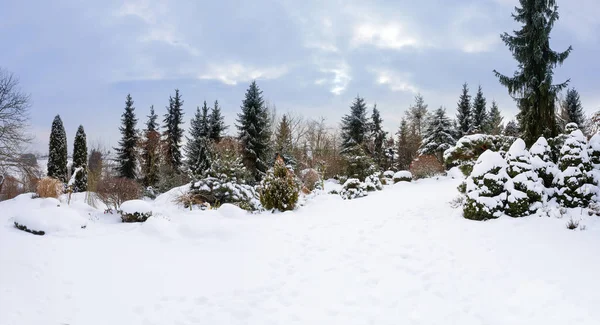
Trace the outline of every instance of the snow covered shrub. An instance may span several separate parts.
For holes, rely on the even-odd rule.
[[[395,172],[391,170],[386,170],[388,171],[383,172],[381,179],[382,183],[385,185],[389,185],[393,184],[393,177],[395,173]]]
[[[507,200],[504,213],[512,217],[521,217],[526,216],[537,210],[542,205],[541,201],[544,193],[544,189],[542,184],[532,167],[529,153],[526,149],[525,142],[521,139],[517,139],[510,148],[506,155],[506,158],[508,166],[506,171],[511,180],[506,182]]]
[[[444,152],[444,159],[447,169],[458,166],[465,176],[469,176],[478,157],[487,150],[490,150],[498,152],[502,154],[508,150],[516,138],[511,136],[499,135],[476,134],[465,136],[458,140],[457,144]]]
[[[302,183],[302,186],[308,190],[310,192],[317,188],[316,187],[320,186],[322,181],[320,176],[317,170],[310,168],[306,169],[305,169],[300,172],[300,179]]]
[[[542,182],[547,191],[548,195],[552,195],[551,191],[553,181],[559,171],[552,159],[552,153],[551,148],[547,141],[544,137],[540,137],[532,146],[529,151],[531,159],[532,170],[538,175],[538,177]]]
[[[466,197],[465,204],[463,208],[463,216],[468,219],[473,220],[486,220],[499,217],[503,211],[507,198],[504,186],[509,178],[506,172],[507,164],[504,158],[497,152],[489,150],[481,154],[477,160],[470,175],[466,181]]]
[[[45,177],[39,180],[36,192],[39,198],[57,198],[63,193],[64,189],[64,184],[60,180],[53,178],[49,177]]]
[[[36,235],[44,235],[49,233],[85,229],[87,225],[87,220],[79,215],[79,213],[73,209],[66,207],[61,207],[60,203],[57,199],[49,198],[45,198],[38,207],[33,209],[27,208],[18,211],[13,221],[14,226],[18,229]]]
[[[564,132],[553,138],[548,139],[548,143],[551,149],[551,157],[553,162],[557,163],[561,156],[560,152],[565,143],[566,140],[571,137],[571,133],[580,129],[576,123],[568,123],[565,127]]]
[[[299,188],[297,183],[293,174],[286,166],[283,159],[279,157],[276,160],[273,168],[267,172],[265,179],[261,182],[260,201],[265,209],[270,210],[286,211],[294,209],[298,200]]]
[[[379,178],[379,176],[377,173],[366,177],[365,182],[364,181],[367,191],[372,191],[383,190],[383,185]]]
[[[564,144],[560,152],[559,167],[561,172],[554,180],[554,185],[556,188],[555,196],[559,204],[569,208],[582,207],[587,207],[596,193],[596,187],[590,174],[592,167],[588,154],[586,140],[584,135],[579,129],[571,133],[570,137],[566,139]]]
[[[142,190],[139,184],[134,180],[126,178],[112,177],[101,179],[97,185],[97,194],[99,199],[108,207],[118,210],[122,203],[129,200],[140,199],[142,192]]]
[[[360,179],[352,178],[346,181],[343,185],[340,194],[341,197],[346,200],[354,199],[366,196],[369,194],[366,188],[366,185],[359,180]]]
[[[594,184],[600,185],[600,134],[596,133],[589,141],[588,146],[588,153],[590,161],[592,168],[589,174],[592,179]],[[600,193],[596,193],[595,201],[598,202],[600,199],[598,196]]]
[[[395,173],[393,177],[393,181],[394,183],[405,182],[411,182],[412,180],[412,175],[410,171],[399,171]]]
[[[369,155],[366,154],[364,149],[363,149],[362,145],[355,145],[343,151],[342,154],[344,158],[345,163],[346,175],[350,178],[356,178],[360,180],[364,180],[368,176],[376,172],[377,170],[374,162]]]
[[[152,210],[151,206],[147,202],[140,200],[130,200],[122,203],[120,208],[121,212],[121,216],[122,222],[126,223],[139,222],[145,222],[148,218],[152,216]]]
[[[422,155],[413,160],[409,168],[409,169],[412,174],[416,179],[423,178],[432,177],[436,175],[443,174],[445,171],[443,164],[439,161],[437,157],[433,155]]]

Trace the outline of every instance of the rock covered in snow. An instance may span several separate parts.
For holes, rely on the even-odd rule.
[[[56,206],[55,199],[40,199],[47,201],[40,204],[40,208],[26,209],[18,211],[13,220],[15,227],[34,234],[41,235],[52,233],[69,232],[85,228],[87,224],[87,220],[80,215],[77,211],[67,206]]]

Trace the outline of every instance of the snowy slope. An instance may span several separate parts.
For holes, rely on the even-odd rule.
[[[233,211],[235,207],[227,206],[223,212],[178,210],[162,205],[163,217],[152,217],[146,224],[123,224],[107,222],[90,222],[87,228],[76,232],[35,236],[13,229],[8,211],[13,211],[18,203],[0,203],[0,324],[345,324],[486,324],[599,324],[600,266],[597,250],[600,245],[600,224],[597,219],[585,216],[586,231],[567,231],[564,219],[546,218],[501,219],[485,222],[467,221],[447,203],[456,196],[460,180],[443,178],[396,184],[362,199],[346,201],[335,195],[317,196],[296,212],[252,215]]]

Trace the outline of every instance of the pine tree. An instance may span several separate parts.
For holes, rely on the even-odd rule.
[[[560,151],[560,156],[558,166],[561,172],[554,180],[554,185],[557,189],[555,195],[559,203],[569,208],[583,207],[587,207],[596,193],[597,188],[594,184],[593,175],[590,173],[593,168],[589,157],[586,139],[580,129],[575,129],[565,141]]]
[[[342,141],[342,151],[353,147],[357,145],[364,145],[368,132],[369,125],[366,114],[367,107],[363,98],[357,96],[350,108],[350,113],[342,118],[342,123],[341,127],[342,135],[341,133]]]
[[[154,107],[150,106],[150,111],[144,132],[144,136],[142,152],[142,172],[143,178],[142,182],[145,187],[154,187],[158,184],[159,178],[160,150],[160,139],[159,126],[157,120],[158,116],[155,114]]]
[[[402,119],[399,129],[397,133],[397,152],[398,156],[397,161],[397,170],[406,170],[408,169],[413,158],[409,142],[409,128],[406,119]]]
[[[254,177],[256,181],[260,181],[268,168],[265,163],[268,154],[269,146],[269,141],[271,137],[270,130],[270,122],[267,108],[262,97],[262,92],[253,80],[246,93],[241,108],[242,112],[238,114],[236,127],[238,128],[238,140],[241,142],[244,164],[248,170]]]
[[[471,129],[472,133],[487,133],[490,131],[487,129],[488,121],[488,115],[486,109],[486,100],[483,94],[481,85],[480,87],[479,85],[477,94],[473,100],[472,111],[472,124]]]
[[[522,24],[522,28],[511,35],[504,33],[501,38],[510,50],[518,64],[518,69],[513,76],[506,76],[494,70],[495,75],[499,78],[500,83],[508,88],[509,94],[516,99],[519,109],[518,120],[523,132],[523,138],[528,146],[530,145],[543,135],[547,138],[555,137],[558,133],[554,106],[557,93],[567,86],[568,80],[562,84],[552,85],[553,69],[566,60],[572,49],[571,47],[561,53],[551,50],[549,42],[552,29],[559,17],[558,12],[558,7],[555,0],[520,0],[520,7],[516,7],[513,17],[516,21]]]
[[[87,177],[88,173],[87,164],[87,150],[86,135],[83,126],[79,125],[74,142],[73,160],[72,169],[72,175],[76,173],[78,174],[75,177],[75,181],[73,185],[73,192],[82,192],[87,191]]]
[[[471,97],[469,93],[468,83],[463,83],[462,93],[459,99],[457,110],[458,110],[457,116],[458,128],[458,132],[459,138],[469,134],[472,129],[472,122]]]
[[[488,124],[487,129],[490,135],[500,135],[502,132],[504,128],[503,122],[503,118],[499,109],[496,102],[492,100],[492,105],[490,110],[490,114],[488,120]]]
[[[529,215],[537,210],[541,205],[541,201],[544,191],[543,185],[532,165],[530,155],[526,148],[525,142],[519,137],[511,146],[506,155],[507,165],[507,173],[510,179],[505,185],[508,197],[505,209],[505,213],[512,217],[521,217]]]
[[[382,126],[383,121],[380,115],[380,113],[375,104],[374,106],[371,118],[372,122],[371,127],[371,133],[373,140],[373,158],[376,164],[381,167],[383,165],[385,158],[384,148],[384,144],[386,136],[386,132],[383,131]]]
[[[567,89],[566,97],[564,101],[564,106],[566,110],[568,120],[565,122],[570,123],[576,123],[581,129],[585,128],[586,120],[584,113],[579,94],[575,88]]]
[[[423,96],[420,94],[415,95],[415,104],[408,109],[407,114],[407,119],[410,124],[414,125],[416,134],[421,138],[427,127],[426,124],[426,120],[428,113],[427,107],[429,105],[425,104]]]
[[[428,124],[428,127],[425,133],[422,145],[419,151],[420,155],[434,155],[440,163],[443,163],[443,155],[444,151],[455,145],[456,141],[452,133],[452,124],[449,118],[447,117],[445,108],[441,107],[435,111]]]
[[[280,155],[286,164],[294,164],[292,154],[292,139],[291,128],[289,120],[287,115],[283,115],[283,116],[277,128],[275,138],[275,152]]]
[[[260,199],[261,203],[265,209],[270,210],[286,211],[294,209],[298,200],[299,189],[297,180],[291,171],[287,168],[282,158],[278,157],[275,162],[274,167],[267,174],[261,185],[261,190]]]
[[[49,143],[49,155],[47,167],[47,176],[60,180],[66,184],[68,175],[67,164],[68,155],[67,148],[67,141],[66,134],[60,115],[57,115],[54,119],[52,125]]]
[[[208,121],[208,108],[205,100],[202,110],[198,107],[195,114],[190,123],[189,137],[187,137],[187,141],[185,149],[187,166],[191,177],[197,179],[203,176],[210,166],[210,142],[209,135],[210,131]]]
[[[510,120],[506,125],[503,132],[504,135],[507,136],[519,137],[521,134],[520,128],[516,121],[514,120]]]
[[[209,138],[217,144],[222,139],[224,131],[229,127],[225,125],[224,118],[221,113],[221,110],[217,100],[215,100],[209,119],[210,131]]]
[[[181,169],[182,163],[181,143],[183,136],[183,130],[181,126],[183,123],[183,115],[184,115],[182,107],[184,103],[178,89],[175,89],[175,97],[170,96],[169,101],[169,105],[167,108],[167,112],[163,121],[165,130],[164,133],[165,155],[165,162],[170,172],[179,173]]]
[[[121,118],[122,125],[119,129],[121,133],[122,137],[119,143],[119,147],[115,148],[117,155],[117,170],[120,177],[135,179],[137,175],[137,170],[136,172],[137,165],[136,148],[138,140],[138,136],[136,128],[137,118],[136,120],[133,104],[135,103],[129,93],[126,98],[126,102],[125,111],[122,115],[122,120]]]

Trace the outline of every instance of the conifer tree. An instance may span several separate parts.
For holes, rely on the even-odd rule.
[[[238,139],[241,145],[244,164],[256,181],[260,181],[267,170],[266,161],[269,149],[269,140],[271,139],[269,113],[262,97],[262,92],[257,85],[255,80],[250,85],[245,95],[241,108],[242,111],[238,115],[236,126],[238,130]]]
[[[415,133],[421,138],[427,127],[426,125],[426,121],[428,113],[428,106],[429,105],[425,104],[423,96],[420,94],[415,95],[415,104],[408,109],[407,114],[407,118],[409,123],[415,127]]]
[[[60,180],[66,184],[68,175],[67,166],[68,153],[67,150],[67,141],[66,134],[60,115],[57,115],[54,119],[52,125],[49,143],[49,156],[47,166],[47,176]]]
[[[499,78],[500,83],[508,88],[508,92],[517,102],[520,111],[517,117],[523,133],[523,138],[527,145],[531,145],[541,136],[548,138],[554,137],[558,134],[555,111],[555,104],[556,94],[567,86],[568,81],[556,85],[552,84],[553,69],[564,62],[573,48],[569,47],[565,52],[554,52],[550,47],[550,35],[553,27],[559,17],[558,12],[558,7],[555,0],[519,0],[521,6],[515,8],[515,13],[512,15],[516,22],[521,23],[522,27],[511,35],[504,33],[501,38],[510,50],[518,64],[518,70],[511,76],[504,75],[494,70],[495,75]]]
[[[490,135],[499,135],[503,133],[504,127],[503,122],[503,118],[499,109],[496,102],[492,101],[489,118],[488,121],[488,125],[487,129]]]
[[[386,132],[383,131],[382,126],[383,121],[378,110],[376,105],[374,105],[372,114],[371,118],[372,122],[371,125],[371,133],[373,140],[373,158],[375,162],[378,166],[382,166],[384,162],[385,158],[384,148],[384,144],[386,136]]]
[[[503,134],[507,136],[519,137],[521,134],[520,128],[516,121],[514,120],[510,120],[506,125],[504,129]]]
[[[422,145],[419,151],[419,154],[424,155],[434,155],[440,163],[443,163],[443,155],[444,151],[455,145],[456,141],[452,133],[452,124],[449,118],[447,117],[445,108],[441,107],[435,111],[428,124],[428,127],[425,133]]]
[[[585,122],[586,122],[584,113],[579,94],[575,88],[572,88],[567,90],[566,96],[564,102],[564,106],[566,110],[568,120],[565,122],[570,123],[576,123],[582,130],[585,126]]]
[[[544,192],[544,188],[542,183],[534,169],[531,162],[531,157],[529,153],[526,149],[525,143],[522,139],[518,138],[511,146],[506,155],[507,165],[507,173],[510,179],[505,186],[508,196],[505,209],[505,213],[512,217],[521,217],[529,215],[537,210],[541,205],[541,201]]]
[[[459,99],[457,110],[458,111],[457,116],[458,129],[457,132],[460,138],[467,135],[471,132],[472,128],[472,121],[471,98],[469,91],[468,84],[464,82],[461,95]]]
[[[577,129],[569,134],[560,151],[560,156],[558,166],[561,172],[554,180],[554,185],[557,189],[555,195],[559,203],[570,208],[583,207],[587,207],[596,193],[598,187],[594,185],[593,175],[590,173],[593,167],[590,161],[586,140],[581,130]]]
[[[471,131],[474,133],[487,133],[490,131],[487,129],[488,123],[488,115],[486,109],[486,100],[483,94],[481,85],[480,87],[479,85],[477,94],[473,100],[472,111],[472,122]]]
[[[183,123],[183,115],[184,115],[182,107],[184,103],[178,89],[175,89],[175,97],[170,96],[169,101],[169,105],[167,108],[167,112],[163,121],[165,130],[164,133],[165,157],[165,162],[170,172],[179,173],[181,169],[182,163],[181,143],[183,136],[183,130],[181,126]]]
[[[136,147],[138,140],[138,136],[136,128],[137,118],[136,120],[134,109],[134,102],[129,93],[126,98],[126,102],[125,111],[122,115],[122,120],[121,118],[122,125],[119,129],[121,133],[121,139],[119,142],[119,147],[115,148],[117,155],[116,161],[118,163],[116,168],[120,177],[135,179],[137,175],[137,170]]]
[[[80,125],[77,131],[74,142],[73,160],[72,169],[72,175],[76,173],[75,180],[73,186],[73,192],[82,192],[87,191],[87,176],[88,172],[87,165],[87,148],[86,135],[84,129],[82,125]]]
[[[342,146],[342,151],[353,147],[357,145],[364,145],[368,132],[369,125],[366,113],[367,107],[363,98],[357,96],[350,108],[350,113],[346,115],[342,118],[341,130]]]
[[[208,121],[208,108],[205,100],[202,110],[198,107],[195,114],[190,123],[189,137],[187,137],[187,141],[185,149],[187,166],[190,174],[193,178],[197,179],[203,176],[206,171],[210,166],[210,142],[209,135],[210,131]]]
[[[221,112],[221,109],[219,105],[217,100],[215,100],[214,105],[211,111],[209,118],[210,131],[209,138],[217,144],[222,139],[224,131],[229,127],[225,125],[224,118]]]
[[[149,186],[153,187],[157,185],[159,180],[160,149],[160,139],[159,126],[157,121],[158,117],[155,113],[153,106],[150,106],[150,112],[144,133],[142,153],[142,171],[143,177],[142,182],[144,186],[149,187]]]
[[[397,161],[397,170],[406,170],[408,169],[413,158],[409,142],[409,129],[407,121],[403,118],[401,122],[400,127],[397,133],[397,152],[398,156]]]
[[[286,164],[293,164],[292,149],[292,139],[291,128],[288,116],[284,114],[277,128],[275,138],[275,152],[280,155]]]

